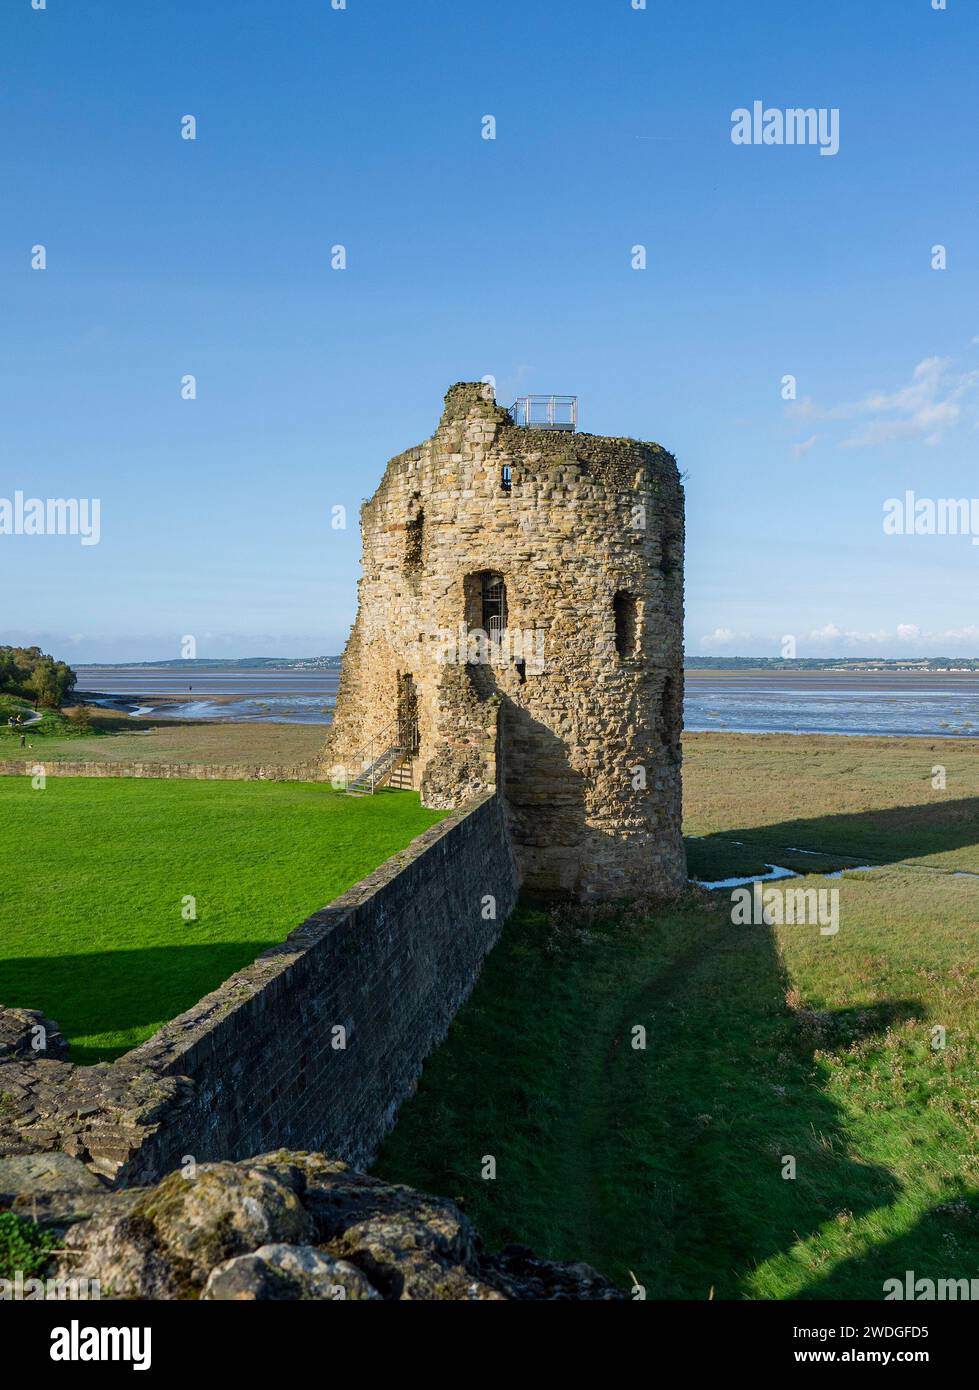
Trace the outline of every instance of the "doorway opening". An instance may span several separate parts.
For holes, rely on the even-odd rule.
[[[418,716],[418,697],[413,675],[409,673],[398,673],[397,682],[397,744],[411,755],[418,753],[419,743]]]
[[[481,626],[492,643],[500,644],[507,626],[507,610],[505,580],[501,574],[494,572],[484,572],[481,576],[480,610]]]

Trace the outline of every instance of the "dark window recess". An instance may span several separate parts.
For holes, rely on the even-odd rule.
[[[674,732],[675,722],[681,715],[677,707],[677,687],[672,677],[666,678],[661,698],[660,717],[660,734],[662,743],[668,747],[673,747],[674,752],[678,754],[678,743]]]
[[[397,739],[399,745],[412,753],[418,752],[418,697],[413,675],[409,673],[397,673],[397,722],[398,726]]]
[[[495,573],[485,573],[482,577],[481,608],[481,626],[491,640],[499,641],[507,625],[506,598],[505,584],[502,576]]]
[[[515,665],[520,685],[526,683],[526,663],[523,659],[516,661]]]
[[[671,541],[664,542],[661,552],[659,567],[664,578],[670,578],[679,568],[678,554],[676,544]]]
[[[625,591],[618,591],[614,596],[613,605],[615,624],[615,640],[617,654],[622,661],[636,657],[638,648],[638,606],[635,596]]]
[[[512,479],[511,466],[508,464],[503,464],[501,471],[501,486],[503,491],[508,492],[512,490]]]
[[[404,568],[407,573],[416,573],[421,570],[422,564],[424,520],[424,512],[420,507],[415,516],[410,518],[406,526],[406,542],[404,564]]]

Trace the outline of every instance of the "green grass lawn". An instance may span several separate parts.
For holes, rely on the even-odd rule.
[[[673,908],[646,915],[619,911],[546,913],[527,905],[509,922],[476,987],[381,1152],[377,1174],[462,1199],[490,1246],[514,1240],[556,1258],[588,1260],[626,1286],[633,1275],[657,1298],[881,1298],[888,1277],[979,1278],[979,880],[955,874],[979,873],[979,760],[975,743],[704,734],[684,739],[686,803],[692,871],[755,872],[762,862],[786,863],[785,847],[825,851],[820,867],[852,862],[880,864],[872,874],[798,880],[794,886],[839,887],[840,931],[830,938],[809,927],[733,927],[730,894],[695,891]],[[481,1178],[482,1160],[491,1153],[498,1161],[495,1181]],[[946,789],[931,787],[932,767],[946,767]],[[634,1026],[646,1028],[646,1050],[632,1048]],[[784,1156],[796,1158],[796,1178],[782,1178]],[[934,1025],[945,1028],[945,1048],[932,1048]]]
[[[72,1045],[72,1061],[109,1060],[139,1043],[330,901],[446,814],[421,808],[417,793],[387,791],[372,797],[350,798],[321,784],[49,777],[45,789],[33,791],[29,777],[0,777],[0,1003],[39,1009],[57,1021]],[[181,904],[188,894],[196,899],[197,921],[184,921]]]

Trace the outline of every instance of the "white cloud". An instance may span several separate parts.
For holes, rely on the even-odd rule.
[[[871,655],[875,650],[882,656],[895,658],[909,655],[909,647],[925,656],[960,655],[979,656],[979,623],[941,631],[929,631],[914,623],[901,622],[892,627],[873,630],[850,629],[833,622],[828,622],[799,639],[797,656]],[[728,627],[719,627],[699,639],[701,647],[707,650],[733,651],[739,654],[779,656],[781,638],[771,632],[762,634]]]
[[[802,420],[847,421],[865,420],[841,441],[841,447],[859,448],[917,439],[930,446],[940,443],[945,434],[961,422],[964,402],[972,395],[979,380],[979,371],[953,371],[952,359],[933,356],[916,364],[910,382],[890,392],[873,392],[855,401],[829,407],[821,407],[808,397],[788,408],[789,415]]]
[[[800,458],[810,451],[817,441],[819,437],[817,434],[813,434],[809,439],[793,444],[793,454],[795,458]]]
[[[700,644],[704,647],[710,648],[728,646],[734,643],[759,642],[754,633],[744,630],[736,630],[725,627],[716,627],[714,631],[701,637]],[[771,644],[772,638],[762,639]]]
[[[873,631],[847,629],[831,622],[809,633],[808,642],[823,648],[854,649],[889,646],[894,654],[901,654],[910,646],[939,655],[943,654],[943,646],[950,644],[971,644],[974,649],[979,647],[979,625],[974,624],[938,632],[925,631],[916,623],[898,623],[892,631],[884,628]],[[808,654],[800,650],[800,655]]]
[[[848,631],[844,634],[847,645],[853,647],[871,644],[884,644],[891,640],[891,636],[885,629],[870,632],[862,631]]]
[[[855,647],[885,643],[893,639],[893,635],[883,629],[872,631],[841,629],[837,624],[830,622],[823,627],[809,632],[808,641],[819,644],[830,644],[838,646]]]

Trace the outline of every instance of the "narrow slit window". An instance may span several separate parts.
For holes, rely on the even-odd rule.
[[[613,604],[615,627],[615,643],[618,656],[621,661],[635,658],[638,653],[638,604],[635,596],[625,591],[619,591],[614,595]]]
[[[422,568],[424,529],[424,512],[420,506],[414,516],[410,517],[406,525],[406,538],[404,562],[404,569],[407,574],[418,574]]]

